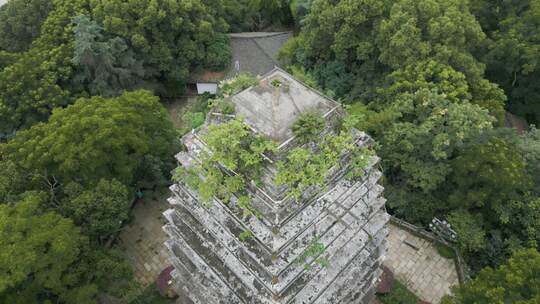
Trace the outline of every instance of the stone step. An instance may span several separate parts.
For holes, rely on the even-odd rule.
[[[206,272],[211,271],[212,276],[218,278],[219,282],[226,282],[225,286],[229,288],[241,301],[240,303],[270,303],[271,296],[264,286],[258,283],[256,277],[226,250],[217,246],[210,241],[202,240],[188,227],[181,222],[177,222],[178,226],[170,225],[166,226],[168,234],[172,236],[170,242],[177,243],[179,249],[183,251],[188,257],[195,260],[203,266],[200,271]],[[223,299],[231,299],[234,297],[226,297]],[[219,256],[226,256],[220,260]]]
[[[175,257],[184,257],[184,260],[189,260],[193,267],[191,274],[193,281],[199,280],[199,284],[204,285],[204,288],[198,290],[205,293],[194,293],[194,297],[201,301],[209,301],[205,303],[227,303],[222,300],[227,299],[234,303],[251,303],[240,298],[234,293],[232,288],[228,284],[228,282],[224,280],[215,272],[214,268],[209,267],[207,263],[196,254],[186,242],[180,237],[175,237],[173,227],[165,226],[164,228],[174,239],[167,240],[166,245]],[[204,297],[202,300],[198,297]],[[192,301],[195,298],[191,297]]]
[[[301,285],[301,289],[298,293],[290,294],[299,288],[290,287],[286,289],[286,294],[283,295],[284,298],[290,297],[295,299],[299,303],[311,303],[312,300],[335,280],[339,277],[341,271],[347,268],[350,263],[356,255],[356,253],[365,249],[367,250],[365,259],[373,258],[370,248],[380,245],[370,241],[368,235],[362,231],[351,238],[349,236],[346,241],[332,256],[327,259],[329,264],[326,268],[319,265],[314,265],[310,270],[303,273],[301,279],[294,280],[296,285],[299,282],[305,282]]]

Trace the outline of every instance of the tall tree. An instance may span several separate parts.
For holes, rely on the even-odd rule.
[[[73,18],[75,37],[75,51],[72,61],[76,68],[74,78],[74,82],[83,86],[86,91],[92,95],[99,95],[107,97],[116,96],[120,95],[123,91],[132,89],[141,84],[144,74],[142,62],[134,58],[134,54],[123,39],[118,37],[107,39],[103,36],[103,29],[87,16],[82,15]]]
[[[491,114],[501,120],[505,98],[503,92],[495,85],[486,81],[484,77],[484,66],[472,55],[482,44],[485,37],[479,24],[469,10],[468,1],[460,0],[443,1],[437,0],[414,1],[410,0],[400,0],[393,5],[387,18],[381,22],[377,36],[377,40],[381,53],[379,59],[394,70],[399,70],[426,60],[433,60],[463,74],[467,82],[471,96],[470,101],[490,110]]]
[[[137,58],[143,60],[145,70],[148,75],[155,75],[158,82],[164,83],[164,90],[159,93],[173,94],[182,90],[191,71],[201,68],[208,67],[215,69],[224,69],[230,61],[229,45],[222,38],[228,27],[224,20],[214,15],[212,10],[200,0],[175,1],[156,0],[158,1],[140,0],[127,2],[119,0],[108,1],[102,0],[91,0],[93,17],[101,24],[108,33],[123,38],[133,49],[137,53]]]
[[[73,46],[72,16],[87,13],[87,0],[52,0],[53,8],[41,28],[41,35],[34,41],[31,49],[27,52],[18,56],[14,62],[0,71],[0,141],[10,137],[16,131],[29,127],[37,122],[46,120],[51,113],[53,108],[67,105],[73,101],[72,93],[67,88],[73,72],[71,61]]]
[[[381,80],[385,67],[380,64],[378,59],[379,53],[376,46],[377,26],[388,13],[392,1],[385,0],[345,1],[337,1],[323,0],[312,3],[310,14],[305,17],[301,32],[292,55],[292,62],[308,69],[325,89],[330,89],[339,97],[349,96],[353,98],[368,98],[373,96],[373,89]]]
[[[505,12],[505,17],[501,19],[496,30],[490,33],[492,41],[485,57],[488,77],[503,87],[509,98],[508,108],[514,113],[525,116],[530,123],[540,123],[540,85],[537,80],[540,76],[540,35],[538,31],[540,24],[540,0],[531,0],[529,1],[521,1],[521,9],[512,8]]]
[[[115,98],[106,99],[101,97],[83,98],[65,109],[55,109],[47,123],[40,123],[27,130],[17,133],[16,137],[1,148],[5,156],[29,172],[36,172],[44,176],[55,179],[64,184],[73,181],[86,184],[98,182],[101,178],[116,179],[128,186],[135,186],[137,182],[144,181],[145,176],[153,173],[140,171],[143,168],[156,168],[158,174],[167,176],[169,167],[173,161],[172,155],[175,149],[175,134],[172,124],[158,98],[147,91],[134,91]],[[152,162],[153,167],[145,165],[147,161]]]
[[[63,213],[81,227],[82,233],[89,236],[94,240],[101,242],[106,241],[109,236],[119,230],[125,220],[127,219],[130,208],[130,202],[127,187],[115,180],[107,180],[101,179],[95,186],[85,189],[82,185],[75,183],[70,183],[65,186],[64,193],[65,197],[61,201],[61,209]]]
[[[483,109],[478,106],[466,102],[462,103],[455,103],[449,98],[441,94],[424,89],[414,93],[402,93],[389,110],[394,113],[393,121],[384,131],[380,138],[381,146],[380,151],[389,181],[389,204],[399,214],[413,221],[424,221],[430,218],[437,207],[436,203],[428,196],[444,183],[451,170],[450,160],[455,157],[460,147],[483,132],[492,128],[493,118]]]
[[[446,304],[488,304],[501,303],[532,304],[540,302],[540,253],[533,249],[516,251],[511,258],[503,265],[495,269],[487,268],[481,271],[477,277],[463,286],[454,288],[453,295],[445,298],[441,303]]]
[[[41,26],[44,21],[53,7],[51,0],[10,0],[4,5],[0,7],[0,50],[4,50],[12,52],[19,52],[26,51],[30,46],[33,40],[39,36]]]
[[[28,192],[23,195],[21,200],[13,204],[0,204],[0,267],[0,302],[17,304],[36,303],[97,303],[97,292],[116,294],[124,287],[123,283],[131,278],[131,270],[118,252],[92,247],[71,220],[62,217],[54,211],[44,211],[44,196],[36,192]]]
[[[524,158],[526,162],[528,172],[533,179],[536,191],[536,192],[540,193],[540,130],[532,126],[531,130],[526,133],[518,138],[518,145]]]
[[[84,241],[78,229],[71,221],[51,212],[40,213],[39,208],[40,198],[36,195],[30,195],[15,205],[0,205],[0,247],[4,249],[0,253],[0,272],[3,274],[0,279],[0,299],[4,303],[37,303],[38,301],[59,299],[63,302],[92,303],[97,291],[95,286],[89,285],[77,286],[70,276],[70,269],[77,261]]]
[[[25,187],[25,177],[23,173],[17,168],[16,164],[10,161],[6,160],[0,160],[0,202],[3,203],[11,202],[16,200],[17,196],[23,192]]]
[[[477,271],[487,265],[494,266],[502,262],[514,249],[524,246],[530,246],[537,247],[540,243],[540,203],[535,196],[526,163],[518,144],[515,132],[498,130],[494,132],[487,132],[463,148],[458,157],[452,159],[452,173],[449,177],[446,185],[439,189],[440,193],[448,198],[445,207],[440,209],[440,214],[449,212],[449,219],[460,236],[459,243],[473,271]]]
[[[338,98],[343,98],[347,100],[362,101],[380,109],[384,105],[377,105],[382,100],[394,100],[396,96],[390,96],[386,88],[405,75],[403,81],[414,81],[411,76],[418,79],[411,89],[418,85],[435,87],[440,92],[450,92],[448,86],[459,88],[459,92],[451,92],[457,97],[477,104],[486,109],[501,122],[503,121],[505,93],[495,85],[484,79],[484,66],[472,55],[484,44],[485,36],[479,24],[469,10],[468,0],[454,0],[450,1],[434,0],[414,1],[410,0],[388,1],[327,1],[313,2],[309,16],[304,19],[302,31],[297,40],[289,43],[286,49],[292,63],[305,66],[324,88],[332,90]]]

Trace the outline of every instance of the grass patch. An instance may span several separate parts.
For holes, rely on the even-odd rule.
[[[436,244],[435,246],[438,253],[438,254],[447,259],[455,259],[455,253],[453,249],[449,247],[442,244]]]
[[[146,288],[141,295],[140,295],[129,303],[132,304],[174,304],[176,300],[172,299],[169,299],[161,296],[158,291],[155,285],[156,284],[152,284]]]
[[[404,285],[395,279],[393,289],[388,294],[384,295],[377,295],[378,300],[385,304],[418,304],[419,298]]]
[[[180,132],[186,132],[194,128],[203,123],[205,117],[208,112],[208,100],[209,96],[201,95],[202,96],[191,97],[179,99],[169,102],[164,103],[174,125]]]

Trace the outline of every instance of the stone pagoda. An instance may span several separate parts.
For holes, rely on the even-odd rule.
[[[181,182],[171,186],[172,196],[169,200],[171,208],[163,213],[168,222],[163,228],[169,237],[166,245],[170,251],[170,262],[174,266],[172,283],[179,297],[177,303],[185,304],[244,303],[248,304],[271,303],[321,303],[369,303],[373,298],[387,250],[386,238],[388,233],[386,225],[389,219],[384,207],[383,188],[378,182],[382,174],[378,167],[379,159],[372,154],[361,178],[349,179],[346,174],[350,169],[350,152],[340,156],[340,165],[327,172],[327,187],[308,187],[299,200],[290,196],[287,187],[274,183],[279,155],[299,145],[295,140],[291,127],[301,112],[313,111],[322,113],[327,125],[326,134],[332,134],[331,125],[342,119],[343,111],[339,104],[303,84],[281,69],[276,68],[259,79],[260,83],[228,98],[234,105],[237,116],[241,116],[252,131],[272,139],[278,146],[277,152],[265,156],[262,181],[247,186],[252,207],[257,210],[257,216],[245,217],[232,203],[225,203],[216,198],[210,206],[201,204],[197,191]],[[207,125],[223,121],[224,115],[210,112],[204,125],[182,138],[186,150],[176,156],[181,166],[188,167],[199,161],[200,152],[206,150],[202,134]],[[370,137],[362,132],[352,129],[354,144],[359,150],[372,144]],[[249,237],[240,237],[244,231],[249,231]]]

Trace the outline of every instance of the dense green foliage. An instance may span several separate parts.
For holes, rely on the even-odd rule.
[[[390,177],[396,184],[400,182],[404,183],[404,187],[409,187],[425,192],[432,190],[445,181],[446,176],[450,173],[449,160],[454,156],[457,149],[465,142],[478,135],[483,131],[491,128],[492,119],[486,111],[475,105],[464,103],[453,103],[443,95],[424,90],[420,90],[412,94],[402,94],[388,109],[396,113],[393,123],[385,130],[381,139],[381,152],[387,165],[388,170],[392,170]]]
[[[289,189],[290,195],[296,199],[300,199],[306,189],[313,187],[325,187],[328,174],[332,168],[337,169],[341,167],[340,161],[343,155],[348,152],[352,152],[351,165],[348,169],[347,178],[355,178],[363,175],[363,170],[367,165],[371,151],[367,148],[358,149],[355,145],[353,135],[350,129],[351,126],[345,123],[341,126],[341,130],[337,130],[336,134],[331,133],[323,136],[322,132],[327,122],[318,114],[309,113],[299,116],[292,126],[296,136],[300,136],[298,143],[312,142],[312,144],[293,148],[286,154],[284,161],[278,162],[275,181],[277,185],[286,185]],[[344,116],[343,120],[347,121],[350,119]]]
[[[538,103],[537,68],[538,50],[538,1],[397,0],[393,1],[342,1],[321,0],[317,1],[293,1],[295,6],[305,5],[307,14],[299,19],[300,33],[281,50],[280,59],[290,65],[289,70],[298,78],[349,105],[349,113],[358,118],[355,123],[357,128],[370,132],[379,143],[377,147],[383,163],[387,203],[392,213],[416,224],[425,225],[435,216],[447,218],[459,233],[459,245],[474,273],[487,265],[497,265],[506,259],[514,249],[525,247],[539,248],[538,201],[540,182],[538,167],[538,131],[534,129],[522,135],[499,128],[504,121],[504,106],[534,122]]]
[[[312,142],[317,140],[319,135],[321,134],[324,129],[325,125],[325,121],[321,114],[316,112],[306,112],[301,114],[292,126],[292,130],[295,137],[300,143]]]
[[[533,249],[516,251],[509,260],[499,267],[495,269],[489,267],[481,271],[475,279],[465,284],[464,286],[454,288],[454,296],[449,296],[443,299],[442,303],[447,304],[486,304],[501,303],[531,304],[540,302],[540,253]]]
[[[460,245],[474,271],[486,265],[496,265],[504,260],[514,249],[522,247],[537,247],[540,243],[540,207],[538,199],[533,195],[531,177],[528,173],[526,163],[516,142],[514,132],[498,132],[494,134],[486,133],[474,143],[463,148],[461,154],[452,161],[452,172],[447,185],[448,189],[440,190],[448,195],[446,208],[449,213],[449,219],[460,236]]]
[[[38,122],[46,120],[54,108],[61,107],[73,102],[74,98],[68,84],[73,74],[71,63],[73,48],[72,18],[77,15],[87,13],[86,0],[54,0],[52,9],[41,28],[41,35],[35,39],[31,49],[19,55],[13,63],[0,70],[0,140],[8,138],[16,131],[22,128],[27,128]]]
[[[141,85],[141,80],[144,75],[144,70],[141,61],[134,58],[134,53],[122,38],[117,37],[105,40],[103,36],[103,29],[87,16],[81,15],[72,19],[75,24],[74,33],[75,35],[74,54],[72,61],[76,70],[73,79],[75,86],[81,86],[84,90],[92,95],[111,96],[115,96],[120,95],[125,89],[132,89]]]
[[[230,53],[227,41],[223,36],[228,27],[227,23],[221,18],[213,15],[212,10],[201,1],[192,0],[188,1],[152,1],[144,0],[127,2],[118,0],[111,1],[91,0],[92,8],[92,15],[99,24],[103,25],[104,30],[127,41],[133,49],[137,58],[142,60],[147,77],[155,79],[158,86],[165,86],[159,91],[170,95],[182,89],[191,71],[202,68],[220,70],[226,67],[230,59]]]
[[[0,297],[10,303],[28,303],[48,299],[64,303],[95,303],[97,292],[120,293],[123,287],[117,285],[130,276],[129,268],[117,253],[103,249],[103,245],[121,226],[128,217],[134,190],[166,182],[173,163],[172,155],[177,149],[174,129],[158,99],[147,91],[136,91],[109,100],[101,97],[82,98],[66,109],[55,109],[48,122],[37,124],[26,130],[17,133],[13,139],[0,146],[1,163],[0,198],[5,205],[0,205],[14,222],[10,224],[2,219],[0,223],[8,225],[0,231],[0,242],[15,243],[22,247],[13,247],[4,258],[9,259],[18,254],[22,262],[30,263],[23,278],[6,278],[8,287],[0,288]],[[54,244],[53,236],[61,238],[58,250],[46,244]],[[17,236],[28,239],[29,244],[10,239]],[[27,220],[29,226],[35,225],[36,232],[22,225]],[[47,263],[53,262],[60,269],[51,268]],[[23,253],[31,254],[31,259],[23,257]],[[32,252],[30,246],[41,246]],[[18,202],[31,200],[31,204]]]
[[[137,91],[114,98],[108,99],[97,97],[79,99],[75,104],[63,109],[56,109],[47,123],[40,123],[27,130],[21,132],[2,149],[8,158],[19,164],[22,168],[55,178],[62,182],[74,181],[84,183],[96,182],[103,178],[110,179],[114,178],[131,187],[143,182],[145,178],[158,177],[149,181],[157,181],[167,175],[167,158],[172,158],[175,134],[172,130],[172,125],[164,109],[159,103],[158,98],[146,91]]]
[[[4,295],[6,300],[19,298],[12,290],[19,285],[29,285],[24,288],[25,294],[21,298],[37,300],[39,294],[44,293],[48,290],[62,297],[71,298],[81,291],[70,291],[70,286],[62,282],[62,278],[68,274],[68,269],[76,260],[79,254],[82,240],[79,231],[70,220],[62,218],[58,214],[51,212],[38,214],[39,197],[29,196],[14,206],[0,205],[0,244],[3,249],[0,262],[0,268],[3,274],[0,283],[0,298]],[[95,293],[95,288],[91,288],[88,292]],[[83,295],[82,301],[87,302]]]
[[[360,99],[371,104],[377,109],[395,98],[397,94],[423,88],[437,88],[441,94],[448,92],[456,88],[460,90],[451,93],[463,101],[470,101],[490,110],[497,118],[501,118],[504,95],[496,86],[483,79],[484,66],[471,55],[484,42],[485,36],[475,18],[469,11],[467,1],[460,0],[450,1],[431,0],[427,1],[401,1],[361,1],[357,2],[339,1],[335,5],[330,1],[316,1],[311,8],[311,13],[306,17],[302,31],[297,40],[290,43],[285,51],[293,64],[298,64],[307,68],[324,88],[331,90],[339,97],[351,100]]]
[[[224,123],[210,125],[203,139],[210,151],[202,153],[201,162],[189,168],[178,167],[172,179],[184,182],[196,189],[204,205],[211,206],[214,195],[225,202],[235,201],[237,206],[242,210],[246,217],[257,212],[250,206],[250,200],[245,190],[246,185],[252,180],[259,180],[262,168],[263,158],[262,154],[276,149],[274,144],[260,135],[253,134],[247,125],[240,119],[233,119]]]
[[[12,52],[19,52],[27,50],[35,38],[39,36],[41,25],[51,10],[52,8],[52,1],[48,0],[11,0],[0,8],[0,50]]]
[[[286,157],[286,161],[278,163],[278,172],[276,176],[276,184],[289,186],[289,194],[298,200],[307,188],[314,186],[317,187],[325,187],[327,174],[331,168],[338,166],[340,158],[345,151],[350,151],[354,148],[351,135],[347,132],[343,132],[338,135],[329,135],[324,138],[318,146],[310,147],[297,147],[288,152]]]
[[[45,121],[56,107],[64,107],[74,102],[79,96],[100,95],[105,97],[118,96],[125,90],[148,88],[161,95],[172,96],[182,92],[190,73],[203,69],[222,70],[228,65],[231,55],[226,34],[229,25],[216,14],[212,5],[199,1],[132,1],[128,3],[119,1],[78,0],[74,1],[54,0],[45,5],[43,1],[15,0],[2,8],[3,14],[10,14],[8,18],[0,18],[0,33],[8,31],[0,36],[16,49],[3,48],[0,41],[0,140],[9,139],[18,130],[27,128],[38,122]],[[14,43],[10,31],[14,31],[21,36],[16,38],[21,47]],[[19,51],[29,49],[23,53],[10,53],[5,51]],[[11,26],[10,21],[21,27]]]
[[[293,23],[293,19],[289,5],[290,0],[204,0],[209,6],[214,9],[214,13],[225,20],[229,24],[231,32],[239,32],[262,31],[275,28],[280,29]]]
[[[115,282],[129,277],[130,270],[119,258],[117,252],[100,250],[90,250],[88,242],[71,220],[62,217],[53,211],[43,211],[42,204],[43,197],[34,193],[28,193],[17,204],[0,204],[0,245],[3,249],[0,254],[0,270],[3,274],[0,280],[0,302],[5,303],[41,303],[50,301],[57,303],[96,303],[98,290],[114,292],[119,286]]]
[[[412,292],[404,285],[400,281],[394,280],[393,286],[389,294],[381,295],[376,296],[380,302],[384,304],[416,304],[419,300],[417,296]]]
[[[175,304],[177,300],[173,299],[162,297],[154,283],[146,287],[144,290],[137,298],[128,303],[133,304]]]
[[[118,231],[123,223],[128,217],[128,212],[130,208],[130,201],[127,187],[115,180],[108,180],[102,179],[93,187],[86,189],[81,185],[76,183],[70,183],[65,186],[65,197],[60,204],[61,204],[65,214],[81,227],[83,233],[95,239],[102,241],[106,240],[110,235]]]
[[[519,138],[517,144],[519,148],[526,163],[527,171],[533,179],[533,185],[535,185],[535,192],[540,193],[540,166],[537,165],[540,164],[540,131],[534,127],[532,127],[531,130]]]
[[[540,66],[538,62],[540,58],[540,35],[538,31],[540,24],[540,0],[522,0],[520,1],[472,1],[471,4],[484,30],[490,39],[486,45],[486,52],[481,56],[487,67],[487,77],[501,86],[505,91],[509,99],[508,108],[513,112],[525,116],[529,122],[538,124],[540,120],[540,86],[537,81],[540,76]]]

